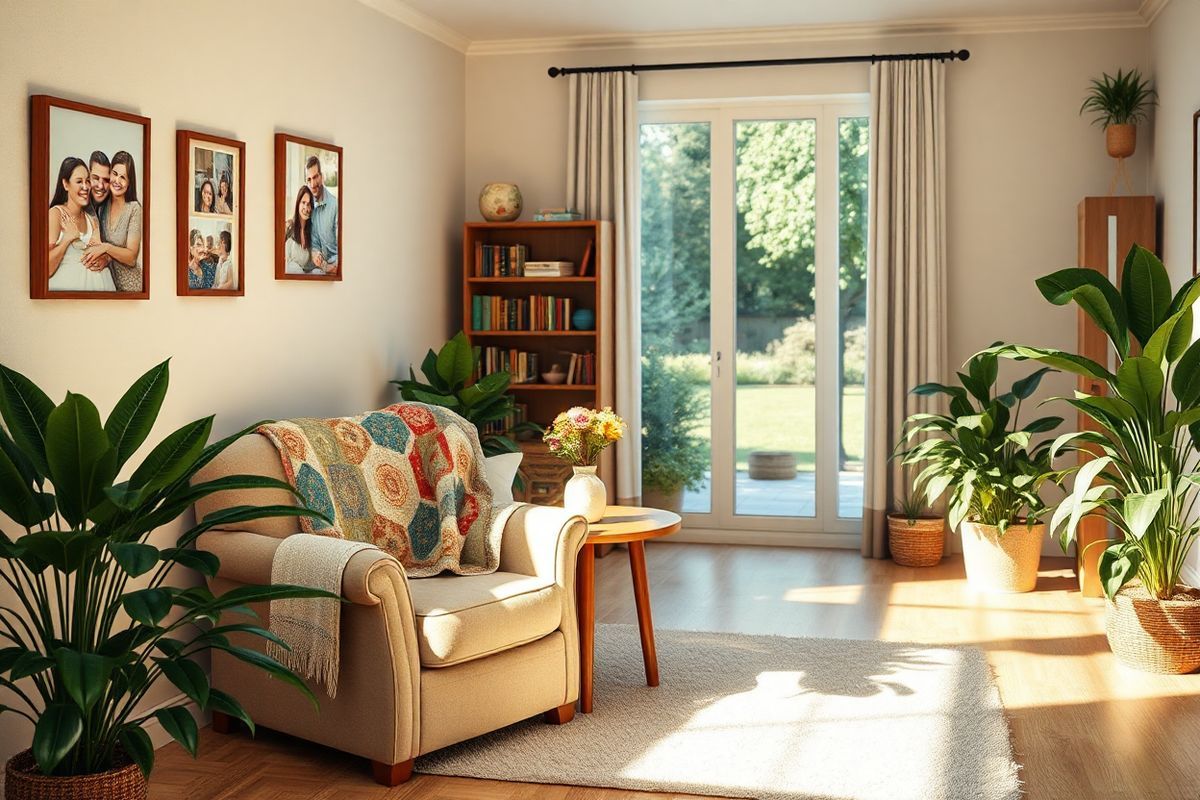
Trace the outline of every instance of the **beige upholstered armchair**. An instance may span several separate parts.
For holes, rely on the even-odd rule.
[[[557,508],[522,506],[510,517],[503,534],[499,572],[487,575],[408,579],[398,561],[377,550],[353,555],[344,573],[340,668],[337,696],[331,700],[320,685],[310,685],[320,702],[319,712],[298,691],[222,652],[213,653],[212,685],[235,696],[257,724],[370,759],[378,782],[393,786],[408,779],[415,757],[539,714],[557,725],[571,720],[579,691],[578,644],[574,583],[575,561],[588,530],[584,519]],[[272,518],[242,524],[239,530],[212,530],[202,536],[197,546],[218,555],[222,566],[209,586],[218,594],[242,584],[269,583],[274,552],[283,538],[300,531],[294,518]],[[205,481],[229,474],[259,474],[285,479],[277,451],[262,435],[250,435],[235,443],[197,477]],[[228,506],[295,502],[280,489],[219,492],[196,504],[198,518]],[[214,712],[213,730],[229,733],[235,720]],[[262,650],[262,640],[241,636],[237,644]],[[266,621],[269,608],[264,604],[254,608]],[[230,615],[222,623],[242,621]]]

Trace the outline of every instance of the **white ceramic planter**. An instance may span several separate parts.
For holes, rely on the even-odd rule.
[[[566,483],[564,491],[564,508],[571,513],[582,515],[589,523],[600,521],[604,516],[607,506],[607,494],[605,485],[598,476],[596,466],[574,466],[573,470],[574,474]]]
[[[960,527],[964,560],[969,584],[974,589],[987,592],[1015,593],[1032,591],[1036,586],[1042,541],[1046,536],[1044,523],[1036,523],[1031,529],[1023,522],[1013,522],[1001,536],[997,527],[964,521]]]

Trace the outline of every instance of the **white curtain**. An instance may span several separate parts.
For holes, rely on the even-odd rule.
[[[615,410],[629,422],[625,438],[616,446],[617,502],[636,505],[641,496],[641,402],[640,231],[637,193],[639,136],[637,118],[638,75],[617,72],[570,75],[567,203],[581,211],[585,218],[612,221],[614,230],[615,366]]]
[[[915,412],[939,410],[939,401],[909,395],[910,388],[925,381],[943,381],[947,367],[946,282],[944,64],[937,60],[877,62],[870,67],[871,123],[868,279],[867,418],[864,488],[864,524],[862,551],[865,557],[887,557],[887,516],[899,493],[907,492],[900,464],[890,459],[905,417]]]

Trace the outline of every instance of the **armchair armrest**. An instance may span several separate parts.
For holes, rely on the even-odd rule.
[[[520,574],[548,578],[567,589],[573,589],[576,559],[587,535],[588,527],[582,516],[572,514],[561,508],[520,504],[506,520],[500,551],[500,570]]]
[[[244,531],[215,530],[202,534],[197,541],[197,548],[214,554],[220,561],[219,578],[242,584],[270,584],[272,565],[276,551],[285,539]],[[401,565],[394,557],[379,550],[366,550],[354,554],[344,568],[341,593],[345,599],[358,605],[370,606],[379,604],[386,585],[407,599],[407,578]]]

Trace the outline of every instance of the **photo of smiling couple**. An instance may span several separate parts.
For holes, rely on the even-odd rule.
[[[286,215],[283,221],[283,244],[281,258],[283,269],[281,277],[309,277],[338,278],[340,266],[340,150],[331,146],[325,147],[289,140],[283,143],[282,163],[284,170],[284,196],[287,206],[280,211]]]

